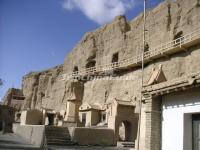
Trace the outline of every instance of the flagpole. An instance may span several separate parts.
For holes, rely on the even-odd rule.
[[[141,95],[139,103],[139,113],[138,128],[138,133],[137,138],[138,136],[137,141],[137,149],[135,150],[139,150],[140,138],[140,131],[141,127],[140,129],[141,124],[141,120],[142,106],[142,92],[143,88],[144,74],[144,56],[146,41],[146,35],[145,37],[146,31],[146,0],[144,0],[144,8],[143,23],[143,41],[142,56],[142,61],[141,76],[141,93],[140,93]]]

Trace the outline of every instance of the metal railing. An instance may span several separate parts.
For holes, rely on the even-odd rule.
[[[144,60],[145,62],[156,56],[156,57],[160,57],[168,53],[174,53],[173,51],[176,49],[180,49],[187,44],[196,40],[200,39],[200,28],[192,32],[181,37],[166,43],[154,48],[149,50],[144,53]],[[141,64],[142,58],[142,54],[139,54],[131,58],[108,64],[95,66],[96,67],[84,68],[79,71],[74,72],[70,74],[65,75],[67,76],[76,77],[78,76],[93,75],[103,72],[111,70],[113,70],[125,68],[131,66],[139,66],[137,65]]]

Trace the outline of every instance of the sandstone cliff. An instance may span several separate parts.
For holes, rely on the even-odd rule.
[[[129,100],[131,99],[137,102],[140,97],[141,71],[139,68],[134,68],[130,70],[118,73],[119,76],[131,75],[135,80],[98,80],[82,82],[78,82],[75,86],[73,81],[65,81],[59,80],[59,75],[79,70],[86,67],[91,67],[95,65],[102,65],[110,63],[113,61],[118,61],[133,57],[142,52],[143,24],[143,16],[142,14],[137,17],[129,22],[128,22],[124,16],[116,17],[114,21],[94,31],[86,33],[83,38],[66,57],[64,64],[48,70],[40,72],[34,72],[24,76],[22,89],[25,97],[24,109],[29,108],[45,108],[59,110],[66,109],[66,101],[75,95],[75,99],[78,99],[84,102],[95,103],[95,102],[104,103],[113,99],[114,98],[118,98],[124,100]],[[188,33],[200,27],[200,6],[198,0],[178,0],[175,2],[167,1],[162,3],[155,8],[147,12],[146,35],[146,39],[150,50],[155,47]],[[163,64],[163,71],[167,79],[168,80],[193,72],[200,70],[200,64],[199,60],[200,52],[195,50],[200,49],[199,45],[195,47],[192,47],[190,51],[169,57],[159,59],[150,63],[145,66],[145,83],[148,79],[153,67],[158,67],[159,64]]]

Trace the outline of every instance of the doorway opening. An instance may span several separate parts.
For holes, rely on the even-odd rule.
[[[54,125],[54,119],[55,115],[50,113],[47,114],[48,120],[48,125]]]
[[[86,68],[88,68],[95,67],[96,63],[96,61],[95,60],[91,60],[86,64]]]
[[[127,121],[125,121],[121,122],[121,124],[119,126],[119,141],[130,142],[131,140],[131,123]]]
[[[119,56],[118,52],[116,53],[114,53],[112,57],[112,63],[118,62],[119,58]]]
[[[82,113],[82,123],[85,127],[86,121],[86,113]]]
[[[184,38],[183,35],[183,31],[178,32],[174,37],[174,41],[175,39],[174,43],[176,47]]]
[[[74,66],[73,71],[75,73],[79,72],[78,71],[78,66]]]

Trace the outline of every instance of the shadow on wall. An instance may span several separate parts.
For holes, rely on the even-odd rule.
[[[14,109],[8,106],[0,105],[0,131],[2,131],[2,133],[12,133],[12,127],[14,120]]]
[[[22,111],[21,116],[21,125],[41,125],[42,123],[43,117],[43,113],[41,111],[37,110],[29,110],[25,111]]]
[[[115,146],[117,143],[115,139],[115,135],[114,130],[110,129],[104,129],[88,128],[84,127],[82,128],[78,127],[80,128],[75,128],[74,132],[73,141],[79,144],[80,145],[87,145],[104,146]]]

